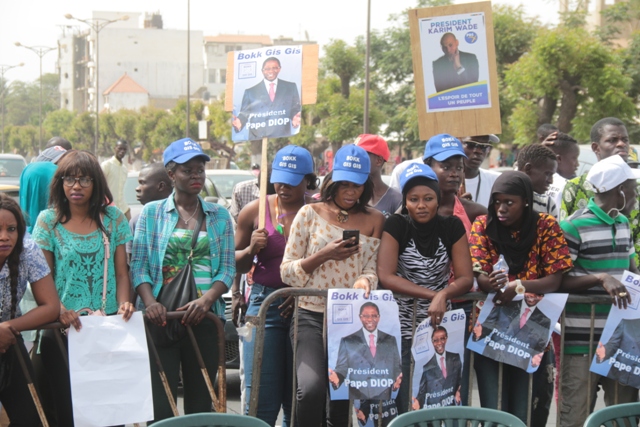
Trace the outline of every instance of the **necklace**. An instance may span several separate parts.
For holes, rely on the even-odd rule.
[[[284,236],[286,242],[289,239],[285,232],[285,227],[281,219],[289,215],[296,214],[297,212],[280,213],[282,210],[279,197],[276,193],[275,198],[276,196],[275,210],[277,225],[275,228],[278,233]],[[303,199],[303,205],[306,204]]]
[[[180,212],[178,209],[178,213],[181,220],[182,219],[185,224],[185,226],[188,226],[190,220],[194,217],[198,210],[199,206],[199,200],[198,203],[197,203],[194,211],[190,217],[186,219],[183,218],[181,214],[180,216]]]
[[[340,223],[345,223],[348,221],[349,217],[349,210],[353,209],[356,205],[352,206],[351,208],[347,209],[342,208],[334,199],[333,202],[339,209],[338,213],[337,214],[337,221]]]

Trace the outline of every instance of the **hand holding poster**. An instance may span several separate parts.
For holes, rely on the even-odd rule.
[[[234,52],[234,80],[233,97],[232,140],[236,142],[265,138],[285,137],[297,134],[300,130],[301,112],[302,47],[298,46],[278,46]]]
[[[75,427],[120,425],[150,420],[154,417],[149,356],[142,312],[135,312],[127,323],[119,316],[83,316],[81,332],[70,327],[68,338],[70,377]]]
[[[624,385],[640,388],[640,276],[625,270],[621,281],[626,287],[631,298],[631,302],[626,309],[620,309],[614,304],[610,312],[593,359],[590,370],[595,373],[617,381]]]
[[[553,328],[557,322],[568,298],[568,294],[541,294],[527,293],[523,296],[517,296],[509,303],[502,305],[494,305],[493,300],[495,293],[490,293],[484,303],[467,344],[467,348],[493,360],[518,367],[531,373],[537,370],[541,362],[545,349],[549,342]]]
[[[402,380],[400,352],[400,342],[395,338],[400,336],[400,328],[398,308],[391,291],[372,291],[369,299],[364,299],[364,290],[337,289],[328,291],[328,377],[331,388],[331,400],[361,399],[378,401],[391,399],[392,393],[398,390]]]
[[[466,317],[463,309],[446,312],[440,325],[433,328],[429,317],[418,325],[413,342],[412,349],[415,365],[412,387],[412,406],[414,410],[425,408],[460,405],[461,401],[460,391],[464,361],[464,330],[466,326]]]

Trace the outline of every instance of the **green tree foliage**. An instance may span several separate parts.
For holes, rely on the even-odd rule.
[[[333,74],[337,75],[341,83],[341,93],[343,97],[348,99],[350,95],[350,89],[352,81],[358,74],[362,73],[364,62],[364,58],[358,50],[353,46],[349,46],[344,40],[332,40],[329,44],[324,47],[325,55],[322,62],[324,67]]]
[[[589,130],[593,123],[602,117],[615,116],[628,121],[637,113],[632,99],[626,93],[631,84],[631,79],[623,74],[621,59],[598,39],[581,28],[562,27],[544,31],[535,40],[528,55],[524,56],[506,71],[506,81],[508,88],[508,96],[516,103],[511,119],[511,123],[515,130],[515,141],[519,144],[525,144],[533,141],[536,126],[542,123],[556,122],[561,132],[570,132],[580,140],[588,139]]]

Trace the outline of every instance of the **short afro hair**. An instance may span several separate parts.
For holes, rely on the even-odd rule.
[[[602,136],[604,127],[609,125],[614,126],[620,126],[625,127],[625,124],[620,120],[614,117],[608,117],[600,120],[595,123],[592,127],[590,132],[590,136],[591,142],[599,143],[600,139]]]
[[[527,163],[528,163],[534,166],[540,165],[543,161],[547,159],[557,161],[556,155],[553,151],[546,147],[540,144],[533,144],[527,146],[522,149],[518,155],[517,160],[518,167],[521,171]]]

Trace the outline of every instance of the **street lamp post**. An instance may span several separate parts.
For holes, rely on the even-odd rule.
[[[56,49],[55,47],[39,46],[27,46],[23,45],[19,42],[15,42],[16,47],[23,47],[30,50],[35,53],[39,58],[40,74],[40,92],[39,115],[39,151],[43,150],[43,134],[42,123],[43,119],[42,115],[43,97],[42,67],[42,59],[44,55]]]
[[[66,14],[65,19],[73,19],[89,26],[96,33],[95,46],[95,95],[95,126],[94,149],[94,154],[98,157],[99,133],[99,32],[108,25],[118,21],[125,21],[130,18],[126,15],[122,16],[117,19],[95,18],[82,19],[74,17],[70,14]]]
[[[2,87],[2,92],[0,93],[2,100],[1,108],[2,110],[2,140],[1,138],[2,143],[1,148],[3,154],[5,149],[5,136],[4,132],[5,124],[5,105],[4,101],[5,97],[5,93],[8,86],[6,88]],[[4,74],[9,70],[13,68],[20,67],[24,65],[24,63],[20,63],[16,65],[0,65],[0,82],[4,85],[5,80],[4,79]]]

